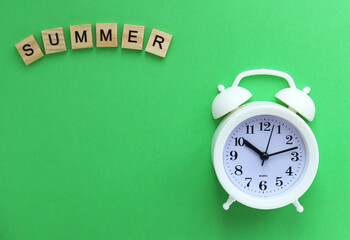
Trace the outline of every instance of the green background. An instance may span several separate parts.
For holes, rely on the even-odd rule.
[[[18,1],[1,1],[1,20],[0,144],[0,239],[36,240],[59,239],[223,239],[349,239],[350,212],[349,173],[349,101],[350,51],[349,16],[350,4],[349,0],[245,1],[70,1]],[[227,196],[217,180],[212,165],[210,154],[212,136],[220,120],[212,120],[211,103],[217,93],[217,84],[231,85],[235,76],[244,70],[264,68],[285,71],[293,77],[298,88],[311,87],[311,95],[316,105],[316,118],[310,125],[319,144],[320,164],[314,183],[300,200],[305,209],[304,214],[297,213],[293,205],[270,211],[251,209],[236,202],[228,212],[221,208]],[[141,51],[121,49],[99,49],[71,50],[69,26],[81,24],[93,24],[118,22],[120,46],[123,24],[145,25],[145,47],[151,30],[155,28],[174,35],[166,59]],[[64,27],[68,52],[49,55],[26,67],[15,48],[16,43],[33,34],[43,50],[41,30]],[[241,81],[241,86],[246,87],[254,94],[251,101],[262,100],[275,101],[274,94],[288,84],[281,79],[272,77],[251,77]]]

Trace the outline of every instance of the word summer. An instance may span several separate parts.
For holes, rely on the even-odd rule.
[[[49,54],[67,51],[66,43],[63,28],[61,27],[42,31],[42,37],[46,55]],[[118,47],[118,23],[101,23],[96,25],[96,47]],[[92,27],[90,23],[85,25],[78,25],[70,26],[71,48],[76,49],[93,48],[93,42]],[[145,51],[161,57],[165,58],[167,52],[172,38],[172,35],[166,33],[155,29],[153,29],[149,38]],[[143,48],[145,26],[128,25],[124,25],[122,39],[122,48],[129,49],[142,50]],[[43,57],[44,55],[33,35],[21,41],[15,45],[25,64],[28,65]]]

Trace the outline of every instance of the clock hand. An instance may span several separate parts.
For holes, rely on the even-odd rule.
[[[269,156],[266,152],[262,152],[253,145],[248,141],[245,138],[244,141],[244,145],[245,145],[249,148],[253,150],[253,151],[257,153],[262,161],[262,166],[263,166],[265,159],[266,161],[269,157]]]
[[[268,155],[269,157],[279,154],[289,151],[299,148],[297,147],[298,146],[287,149],[277,152],[273,153]]]
[[[244,140],[244,145],[245,145],[249,148],[253,150],[255,152],[260,156],[260,159],[263,155],[263,153],[248,141],[245,139]]]
[[[267,153],[269,146],[271,138],[273,133],[274,127],[274,126],[273,124],[271,131],[268,141],[266,149],[264,153],[265,154],[268,156],[264,158],[267,158],[265,159],[261,159],[263,160],[262,163],[262,167],[264,165],[264,161],[268,159],[269,155]]]
[[[274,125],[273,124],[272,128],[268,141],[267,146],[265,152],[267,153],[269,146],[272,135],[274,129]]]

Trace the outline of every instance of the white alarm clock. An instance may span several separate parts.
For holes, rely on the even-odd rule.
[[[296,88],[294,81],[289,75],[283,72],[272,70],[261,69],[243,72],[236,77],[232,86],[226,89],[219,84],[219,93],[214,100],[212,106],[212,116],[216,119],[228,114],[219,125],[215,133],[212,143],[212,158],[216,174],[220,183],[229,195],[228,201],[222,205],[226,211],[233,202],[237,201],[247,206],[258,209],[274,209],[293,203],[298,211],[302,213],[303,209],[298,200],[310,186],[314,179],[317,171],[319,158],[317,142],[310,128],[299,114],[309,121],[314,120],[315,106],[312,100],[308,95],[310,88],[306,86],[302,91]],[[243,104],[253,95],[247,90],[238,86],[241,79],[253,75],[271,75],[283,78],[288,82],[289,88],[282,89],[275,96],[289,107],[286,107],[276,103],[264,101],[260,101]]]

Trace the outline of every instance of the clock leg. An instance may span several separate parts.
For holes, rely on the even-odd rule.
[[[298,200],[297,200],[293,202],[293,205],[297,208],[295,209],[299,212],[303,212],[304,208],[303,207],[299,202]]]
[[[223,204],[223,208],[226,210],[228,210],[231,204],[236,201],[234,198],[229,195],[228,200]]]

